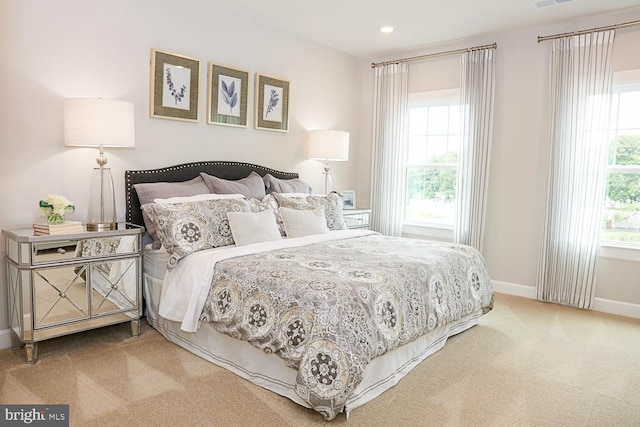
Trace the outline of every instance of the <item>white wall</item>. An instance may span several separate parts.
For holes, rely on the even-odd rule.
[[[98,152],[87,148],[68,148],[63,145],[62,118],[63,99],[70,97],[98,97],[125,100],[135,103],[136,149],[110,149],[106,153],[115,181],[118,218],[124,220],[124,170],[167,166],[196,160],[232,160],[256,163],[280,170],[299,172],[304,180],[321,192],[324,183],[321,162],[306,160],[305,131],[312,129],[339,129],[351,132],[351,162],[333,163],[335,190],[356,188],[360,117],[360,59],[239,17],[204,0],[181,2],[166,0],[1,0],[0,5],[0,173],[0,229],[28,226],[38,220],[37,202],[51,192],[63,194],[75,203],[77,210],[69,219],[86,219],[89,179]],[[198,123],[148,118],[150,53],[152,47],[201,59]],[[205,124],[207,65],[210,61],[250,71],[248,128],[236,128]],[[253,88],[255,72],[290,80],[290,114],[289,133],[253,130]],[[5,268],[3,263],[0,272],[0,332],[8,327]],[[0,256],[5,257],[3,244]]]
[[[484,254],[491,276],[499,290],[534,297],[545,191],[546,174],[549,144],[548,131],[549,56],[550,42],[537,43],[537,37],[621,23],[640,19],[640,8],[633,8],[622,12],[575,20],[544,27],[519,30],[417,50],[396,53],[392,56],[373,58],[362,67],[363,79],[363,112],[371,111],[372,73],[370,62],[375,62],[463,48],[497,42],[496,61],[496,90],[493,141],[491,155],[489,194]],[[640,317],[640,251],[614,251],[603,247],[599,265],[595,308]],[[458,68],[449,57],[444,57],[410,64],[410,82],[423,90],[441,89],[451,87],[451,76],[457,76]],[[640,69],[640,26],[630,29],[619,31],[616,37],[614,71]],[[363,142],[371,139],[371,116],[363,113],[362,120]],[[371,185],[369,172],[362,167],[358,182],[361,193]],[[361,152],[370,154],[371,148],[363,146]],[[370,195],[361,194],[361,200]]]

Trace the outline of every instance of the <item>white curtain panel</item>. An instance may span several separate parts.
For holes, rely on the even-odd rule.
[[[607,143],[607,134],[612,82],[612,56],[615,31],[611,30],[561,38],[553,40],[551,51],[551,92],[550,96],[551,126],[547,195],[537,281],[537,297],[541,300],[589,309],[593,298],[599,237],[602,221],[601,215],[605,191]]]
[[[455,242],[472,246],[481,251],[484,231],[492,132],[495,80],[495,49],[483,49],[467,52],[461,56],[461,102],[463,106],[463,124],[464,134],[457,177],[457,196],[458,202],[456,224],[454,236]]]
[[[406,142],[408,130],[408,79],[409,75],[407,63],[383,65],[375,68],[374,99],[372,173],[372,202],[371,229],[390,236],[400,236],[402,231],[402,220],[405,191],[405,177],[404,166],[406,159]]]

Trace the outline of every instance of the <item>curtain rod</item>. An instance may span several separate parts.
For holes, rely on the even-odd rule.
[[[549,40],[561,38],[569,36],[574,36],[591,33],[591,32],[604,31],[615,29],[620,29],[640,25],[640,20],[635,20],[637,21],[632,21],[615,25],[589,29],[590,30],[583,30],[572,32],[560,34],[551,35],[547,36],[538,36],[538,43]]]
[[[477,50],[490,49],[497,49],[497,43],[492,44],[460,49],[441,52],[406,58],[394,60],[387,61],[378,63],[371,63],[371,67],[374,68],[381,66],[392,64],[396,64],[437,57],[455,54],[468,52]]]

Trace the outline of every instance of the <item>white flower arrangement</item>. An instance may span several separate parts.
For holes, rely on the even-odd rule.
[[[73,212],[75,208],[72,202],[65,197],[61,195],[49,194],[44,200],[40,200],[39,205],[42,217],[47,217],[48,222],[59,222],[64,221],[65,212]]]

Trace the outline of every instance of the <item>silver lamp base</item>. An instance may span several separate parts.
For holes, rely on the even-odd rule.
[[[113,222],[109,222],[107,223],[87,223],[86,227],[88,232],[89,231],[104,231],[113,230],[117,229],[117,223]]]

